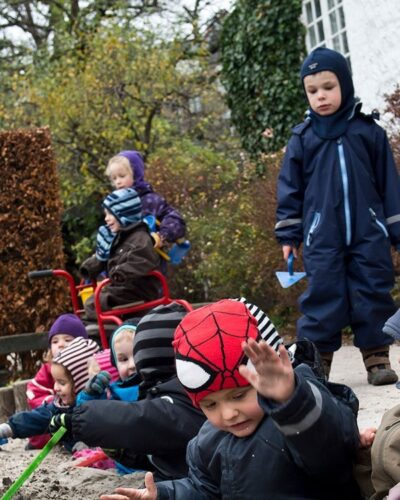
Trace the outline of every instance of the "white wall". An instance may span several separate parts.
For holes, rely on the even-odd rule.
[[[382,114],[385,108],[384,93],[390,94],[394,89],[396,84],[400,84],[400,0],[343,0],[343,4],[353,73],[353,78],[356,94],[363,101],[363,112],[369,112],[376,107]]]

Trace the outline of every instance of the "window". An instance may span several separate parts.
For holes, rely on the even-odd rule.
[[[309,51],[317,47],[326,47],[331,48],[343,54],[346,58],[350,66],[350,57],[346,31],[345,19],[343,7],[343,0],[303,0],[303,12],[302,17],[307,29],[306,44]]]

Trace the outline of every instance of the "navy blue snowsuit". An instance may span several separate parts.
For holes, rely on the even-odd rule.
[[[393,157],[385,132],[371,117],[357,112],[342,135],[336,139],[322,139],[315,133],[308,120],[294,128],[287,149],[278,181],[278,203],[275,233],[280,245],[288,244],[298,247],[303,241],[303,258],[308,280],[308,288],[299,300],[303,315],[298,322],[298,337],[311,339],[322,352],[333,352],[341,347],[341,329],[350,325],[354,334],[354,344],[361,349],[369,349],[390,344],[393,340],[382,332],[383,323],[396,311],[390,292],[394,284],[394,272],[389,245],[400,247],[400,183]]]

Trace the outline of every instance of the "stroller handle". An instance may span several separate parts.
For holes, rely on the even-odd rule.
[[[53,276],[53,270],[51,269],[46,269],[44,270],[40,270],[28,272],[28,276],[30,279],[34,279],[39,278],[49,277]]]
[[[74,278],[70,273],[64,270],[60,269],[42,269],[28,272],[28,279],[35,279],[53,277],[62,277],[68,281],[73,308],[75,314],[79,315],[82,311],[79,306],[76,287],[75,285]]]

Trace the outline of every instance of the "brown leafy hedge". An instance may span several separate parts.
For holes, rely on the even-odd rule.
[[[61,230],[61,221],[62,207],[56,163],[52,150],[50,132],[46,127],[32,130],[16,130],[0,132],[0,169],[1,173],[0,194],[0,337],[22,333],[46,331],[57,316],[69,307],[67,288],[61,280],[51,279],[30,280],[27,275],[29,271],[50,268],[63,268],[64,260]]]

